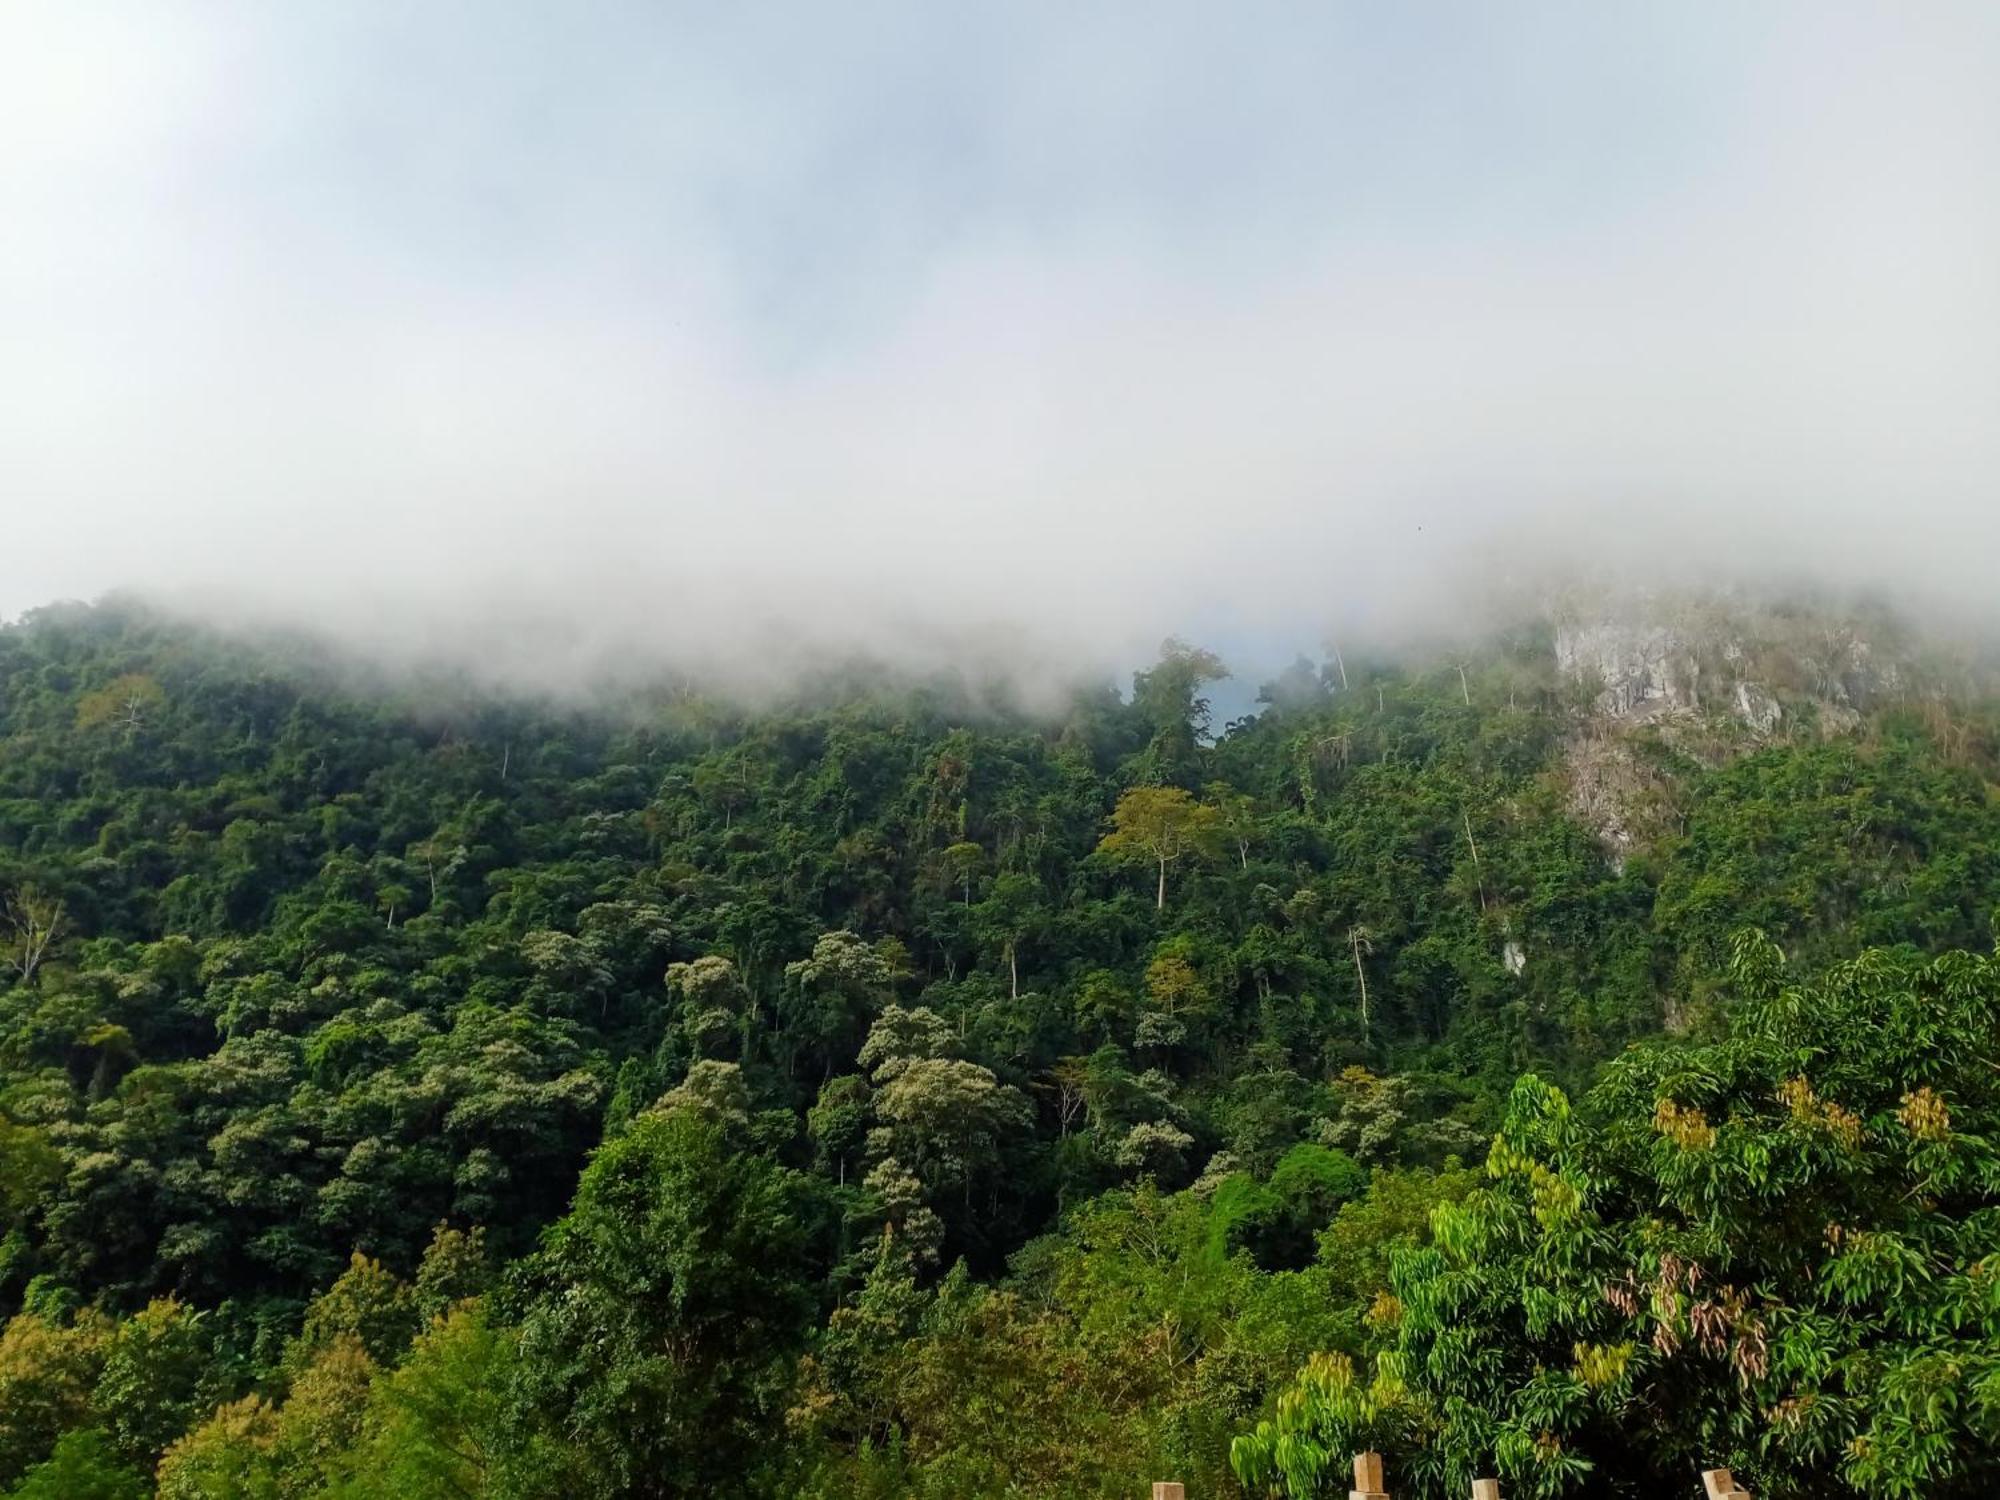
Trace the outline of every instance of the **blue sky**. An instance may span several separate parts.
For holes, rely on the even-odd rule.
[[[406,640],[502,612],[539,611],[599,640],[711,653],[786,632],[945,655],[989,628],[1048,652],[1122,661],[1172,629],[1274,644],[1445,609],[1467,586],[1559,557],[1593,572],[1791,568],[1977,600],[1999,535],[2000,9],[1978,4],[683,5],[11,3],[0,17],[0,413],[0,614],[117,587]]]

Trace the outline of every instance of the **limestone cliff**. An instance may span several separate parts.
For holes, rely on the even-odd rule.
[[[1552,647],[1558,679],[1582,700],[1565,747],[1565,789],[1572,811],[1597,832],[1615,863],[1676,826],[1670,762],[1681,757],[1714,764],[1783,735],[1850,733],[1869,711],[1910,697],[1917,680],[1907,645],[1890,622],[1873,622],[1872,632],[1855,620],[1804,608],[1759,608],[1716,599],[1646,598],[1567,612],[1556,623]]]

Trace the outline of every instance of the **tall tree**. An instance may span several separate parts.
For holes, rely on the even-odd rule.
[[[1228,678],[1229,671],[1215,654],[1172,637],[1162,644],[1160,659],[1153,667],[1134,675],[1133,704],[1153,732],[1142,762],[1156,779],[1195,784],[1201,765],[1201,749],[1213,732],[1211,704],[1201,691],[1207,683]]]
[[[1175,787],[1139,787],[1122,794],[1112,815],[1113,829],[1099,841],[1099,851],[1120,860],[1151,862],[1157,869],[1156,909],[1164,909],[1169,867],[1187,858],[1208,858],[1216,852],[1221,836],[1221,815],[1214,807],[1198,802],[1188,791]]]
[[[826,1270],[809,1228],[818,1217],[803,1179],[758,1154],[696,1108],[651,1111],[596,1156],[580,1181],[574,1206],[526,1273],[535,1290],[520,1331],[526,1411],[547,1418],[578,1456],[579,1478],[589,1493],[636,1497],[726,1496],[749,1493],[784,1386],[784,1359],[799,1346],[813,1309],[811,1290]]]

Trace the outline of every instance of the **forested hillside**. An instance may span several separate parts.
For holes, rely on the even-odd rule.
[[[48,610],[0,632],[0,1360],[0,1496],[1130,1496],[1173,1476],[1194,1496],[1341,1491],[1340,1445],[1366,1439],[1413,1458],[1399,1493],[1457,1495],[1471,1472],[1503,1472],[1513,1494],[1633,1493],[1696,1456],[1734,1464],[1766,1494],[1982,1495],[1995,1478],[1985,1411],[2000,1400],[2000,1178],[1978,1120],[1995,1112],[1993,914],[2000,905],[2000,719],[1971,669],[1809,615],[1683,616],[1667,631],[1537,623],[1459,653],[1299,661],[1240,723],[1210,722],[1216,658],[1175,641],[1129,685],[1077,688],[1056,711],[1023,710],[991,684],[852,670],[752,708],[687,686],[551,702],[438,676],[381,680],[303,641],[236,640],[126,606]]]

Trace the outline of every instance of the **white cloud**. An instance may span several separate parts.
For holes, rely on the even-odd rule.
[[[298,8],[12,7],[0,19],[0,347],[0,612],[125,586],[405,640],[506,614],[563,619],[582,639],[715,652],[767,633],[950,652],[961,630],[1000,621],[1105,662],[1181,627],[1313,642],[1322,626],[1443,608],[1443,579],[1564,551],[1600,567],[1801,571],[1981,602],[2000,543],[2000,236],[2000,22],[1984,7],[1688,7],[1653,15],[1553,5],[1415,8],[1243,9],[1128,12],[1113,22],[1035,6],[972,18],[912,9]]]

